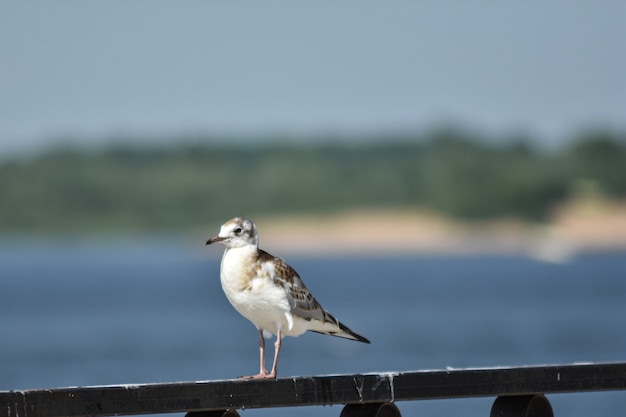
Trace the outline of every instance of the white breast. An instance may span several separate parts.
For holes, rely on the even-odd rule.
[[[258,328],[276,334],[279,329],[287,332],[293,328],[293,321],[287,296],[284,289],[280,286],[275,284],[272,278],[272,268],[268,266],[259,267],[256,263],[256,248],[244,247],[227,249],[222,260],[220,276],[222,287],[227,298],[238,312],[253,323]]]

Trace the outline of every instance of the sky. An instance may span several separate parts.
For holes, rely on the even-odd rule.
[[[621,0],[431,1],[230,1],[226,2],[145,0],[93,2],[60,0],[56,1],[3,2],[0,6],[0,153],[38,149],[68,138],[81,143],[103,142],[116,137],[163,138],[180,134],[233,133],[255,136],[276,132],[364,132],[420,129],[450,123],[494,133],[523,132],[547,142],[563,141],[575,131],[590,127],[626,129],[626,2]]]

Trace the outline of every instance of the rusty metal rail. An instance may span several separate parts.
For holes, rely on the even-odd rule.
[[[552,409],[543,394],[591,391],[626,390],[626,363],[607,363],[602,364],[576,364],[497,368],[459,369],[282,378],[275,380],[231,380],[60,388],[17,391],[0,391],[0,417],[74,417],[147,414],[187,412],[190,417],[236,416],[238,409],[344,404],[342,417],[401,416],[394,403],[398,401],[497,396],[491,411],[491,416],[552,416]]]

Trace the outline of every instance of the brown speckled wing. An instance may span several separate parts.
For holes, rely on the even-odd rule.
[[[292,314],[307,320],[313,320],[328,321],[327,316],[331,316],[325,312],[321,306],[311,294],[296,271],[283,260],[275,257],[259,249],[259,261],[264,262],[273,262],[275,271],[274,282],[285,289],[292,309]]]

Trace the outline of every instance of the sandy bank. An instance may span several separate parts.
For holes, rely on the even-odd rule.
[[[626,250],[626,202],[594,201],[573,201],[556,209],[549,222],[542,224],[531,223],[509,218],[478,222],[463,222],[427,211],[418,209],[386,210],[359,210],[319,216],[288,216],[255,219],[261,235],[261,246],[267,250],[278,254],[303,256],[310,255],[352,255],[356,256],[430,254],[525,254],[541,260],[557,262],[565,261],[577,253],[591,251],[613,251]]]

